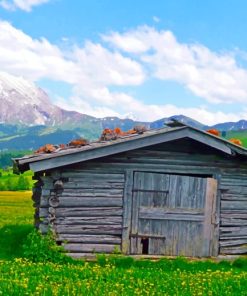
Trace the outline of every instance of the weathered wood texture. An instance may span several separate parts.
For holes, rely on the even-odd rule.
[[[220,228],[220,254],[247,254],[247,174],[241,173],[240,172],[232,175],[230,174],[223,174],[221,180],[221,205]]]
[[[62,243],[65,249],[69,253],[89,253],[98,252],[111,253],[116,247],[120,250],[123,218],[123,199],[124,183],[125,179],[124,174],[114,174],[97,173],[93,170],[86,173],[80,170],[64,171],[61,176],[57,171],[48,176],[42,178],[45,183],[41,201],[40,216],[42,219],[42,224],[40,228],[43,232],[47,232],[49,225],[56,234],[58,242]],[[54,181],[57,179],[63,180],[63,190],[57,194],[54,188]]]
[[[213,206],[216,194],[216,186],[217,182],[211,178],[207,178],[177,175],[155,173],[139,172],[135,172],[134,179],[131,237],[131,254],[161,254],[169,256],[179,255],[190,256],[211,256],[214,252],[212,245],[214,229],[214,224],[212,224],[212,219],[214,212]]]
[[[127,254],[129,250],[129,238],[131,215],[132,203],[131,198],[134,172],[138,171],[188,175],[198,177],[212,177],[218,180],[218,184],[215,208],[215,214],[212,218],[212,223],[221,230],[213,235],[216,249],[219,242],[219,254],[241,254],[246,253],[247,225],[247,165],[242,160],[229,156],[225,156],[207,151],[196,154],[149,150],[141,150],[141,149],[109,157],[84,162],[84,163],[61,168],[42,178],[44,183],[41,200],[40,217],[47,218],[53,212],[59,223],[54,222],[54,227],[60,236],[68,235],[69,239],[73,235],[87,235],[92,236],[93,244],[95,243],[94,239],[99,235],[117,237],[119,246],[122,235],[122,250]],[[84,223],[86,217],[91,217],[94,222],[97,216],[100,219],[118,217],[123,217],[123,223],[104,225],[102,219],[100,224]],[[55,206],[57,202],[49,199],[54,198],[53,182],[60,178],[64,179],[64,190],[59,196],[59,205]],[[184,213],[180,213],[179,229],[183,229],[184,237],[190,236],[189,224],[194,222],[185,220],[189,217]],[[157,210],[156,214],[167,224],[167,228],[172,228],[171,222],[177,214],[173,212],[162,213]],[[61,218],[78,218],[78,224],[65,224]],[[189,218],[199,221],[203,219],[199,212]],[[146,209],[140,208],[140,215],[151,215]],[[162,197],[154,202],[162,206]],[[47,226],[45,221],[40,227],[45,230]],[[199,233],[200,229],[193,229]],[[79,252],[84,254],[85,250]],[[169,215],[171,219],[167,219]]]
[[[40,205],[42,193],[42,189],[43,183],[37,174],[32,178],[37,181],[34,184],[32,191],[32,196],[34,211],[34,224],[35,228],[39,229],[40,219]]]

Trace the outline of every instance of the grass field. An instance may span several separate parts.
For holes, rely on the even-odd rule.
[[[18,192],[6,191],[0,191],[0,227],[1,227],[8,224],[17,224],[21,225],[26,224],[32,224],[33,220],[33,210],[32,205],[33,203],[31,199],[31,192],[29,191]]]
[[[33,216],[33,212],[31,196],[31,192],[29,191],[18,192],[4,191],[0,191],[0,259],[12,259],[16,257],[21,256],[21,246],[28,233],[32,230]]]
[[[33,213],[30,192],[0,192],[0,295],[68,295],[170,295],[237,295],[247,295],[247,265],[246,260],[238,260],[232,264],[224,261],[217,263],[206,261],[196,261],[190,262],[182,258],[171,260],[165,259],[154,262],[147,260],[135,261],[131,258],[114,255],[108,257],[101,255],[96,263],[86,263],[82,261],[77,261],[68,263],[48,262],[39,262],[35,263],[25,258],[22,247],[27,236],[32,230],[32,219]],[[36,247],[40,245],[37,241]]]

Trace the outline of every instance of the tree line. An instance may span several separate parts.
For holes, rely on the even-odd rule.
[[[32,180],[32,172],[30,172],[30,171],[20,175],[14,175],[11,168],[3,170],[4,169],[0,169],[0,191],[12,191],[27,190],[31,190],[33,181]]]

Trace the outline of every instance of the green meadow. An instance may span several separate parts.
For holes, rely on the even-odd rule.
[[[5,169],[0,169],[0,191],[14,191],[27,190],[31,190],[33,182],[32,178],[33,174],[30,170],[20,175],[14,174],[13,175],[12,168],[7,168]]]
[[[30,191],[14,192],[1,191],[0,196],[0,295],[38,295],[42,296],[65,295],[167,295],[237,295],[247,295],[247,260],[243,258],[232,262],[222,261],[218,263],[210,261],[189,261],[183,258],[171,259],[163,259],[154,261],[148,260],[134,260],[133,258],[116,255],[105,256],[104,254],[98,255],[96,262],[87,262],[76,260],[66,260],[66,256],[60,253],[56,255],[59,251],[55,249],[53,244],[46,238],[42,239],[33,229],[32,223],[33,211]]]

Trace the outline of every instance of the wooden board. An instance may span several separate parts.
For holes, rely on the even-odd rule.
[[[122,217],[123,211],[122,207],[78,207],[76,206],[74,207],[63,208],[59,207],[54,209],[55,216],[58,218],[61,217],[95,217],[102,216],[106,217],[110,216],[113,217],[118,216]],[[48,216],[48,208],[40,208],[39,215],[40,213],[40,217],[44,218]]]
[[[120,245],[121,243],[121,237],[116,235],[85,235],[84,233],[83,237],[81,234],[59,234],[56,240],[60,242],[77,243],[82,243],[109,244]]]
[[[41,200],[40,217],[43,219],[40,228],[43,233],[47,232],[49,226],[57,235],[57,241],[63,244],[66,250],[70,253],[91,253],[98,252],[111,253],[117,245],[120,251],[122,239],[121,238],[123,226],[123,214],[124,174],[118,174],[96,173],[93,171],[86,173],[80,170],[66,171],[62,173],[54,172],[49,178],[45,177],[49,182],[43,192]],[[53,187],[54,183],[53,178],[55,181],[57,176],[62,177],[63,187],[62,192],[56,193]],[[56,202],[50,202],[54,198]]]
[[[215,251],[215,246],[214,242],[215,236],[215,220],[217,181],[211,178],[204,178],[176,175],[163,174],[143,172],[135,172],[132,199],[131,249],[130,247],[131,254],[141,254],[146,251],[150,254],[196,256],[211,256]]]
[[[120,247],[118,245],[104,244],[97,244],[99,243],[93,244],[75,243],[65,243],[67,244],[63,244],[63,246],[65,250],[70,252],[89,253],[112,253],[116,247]]]

